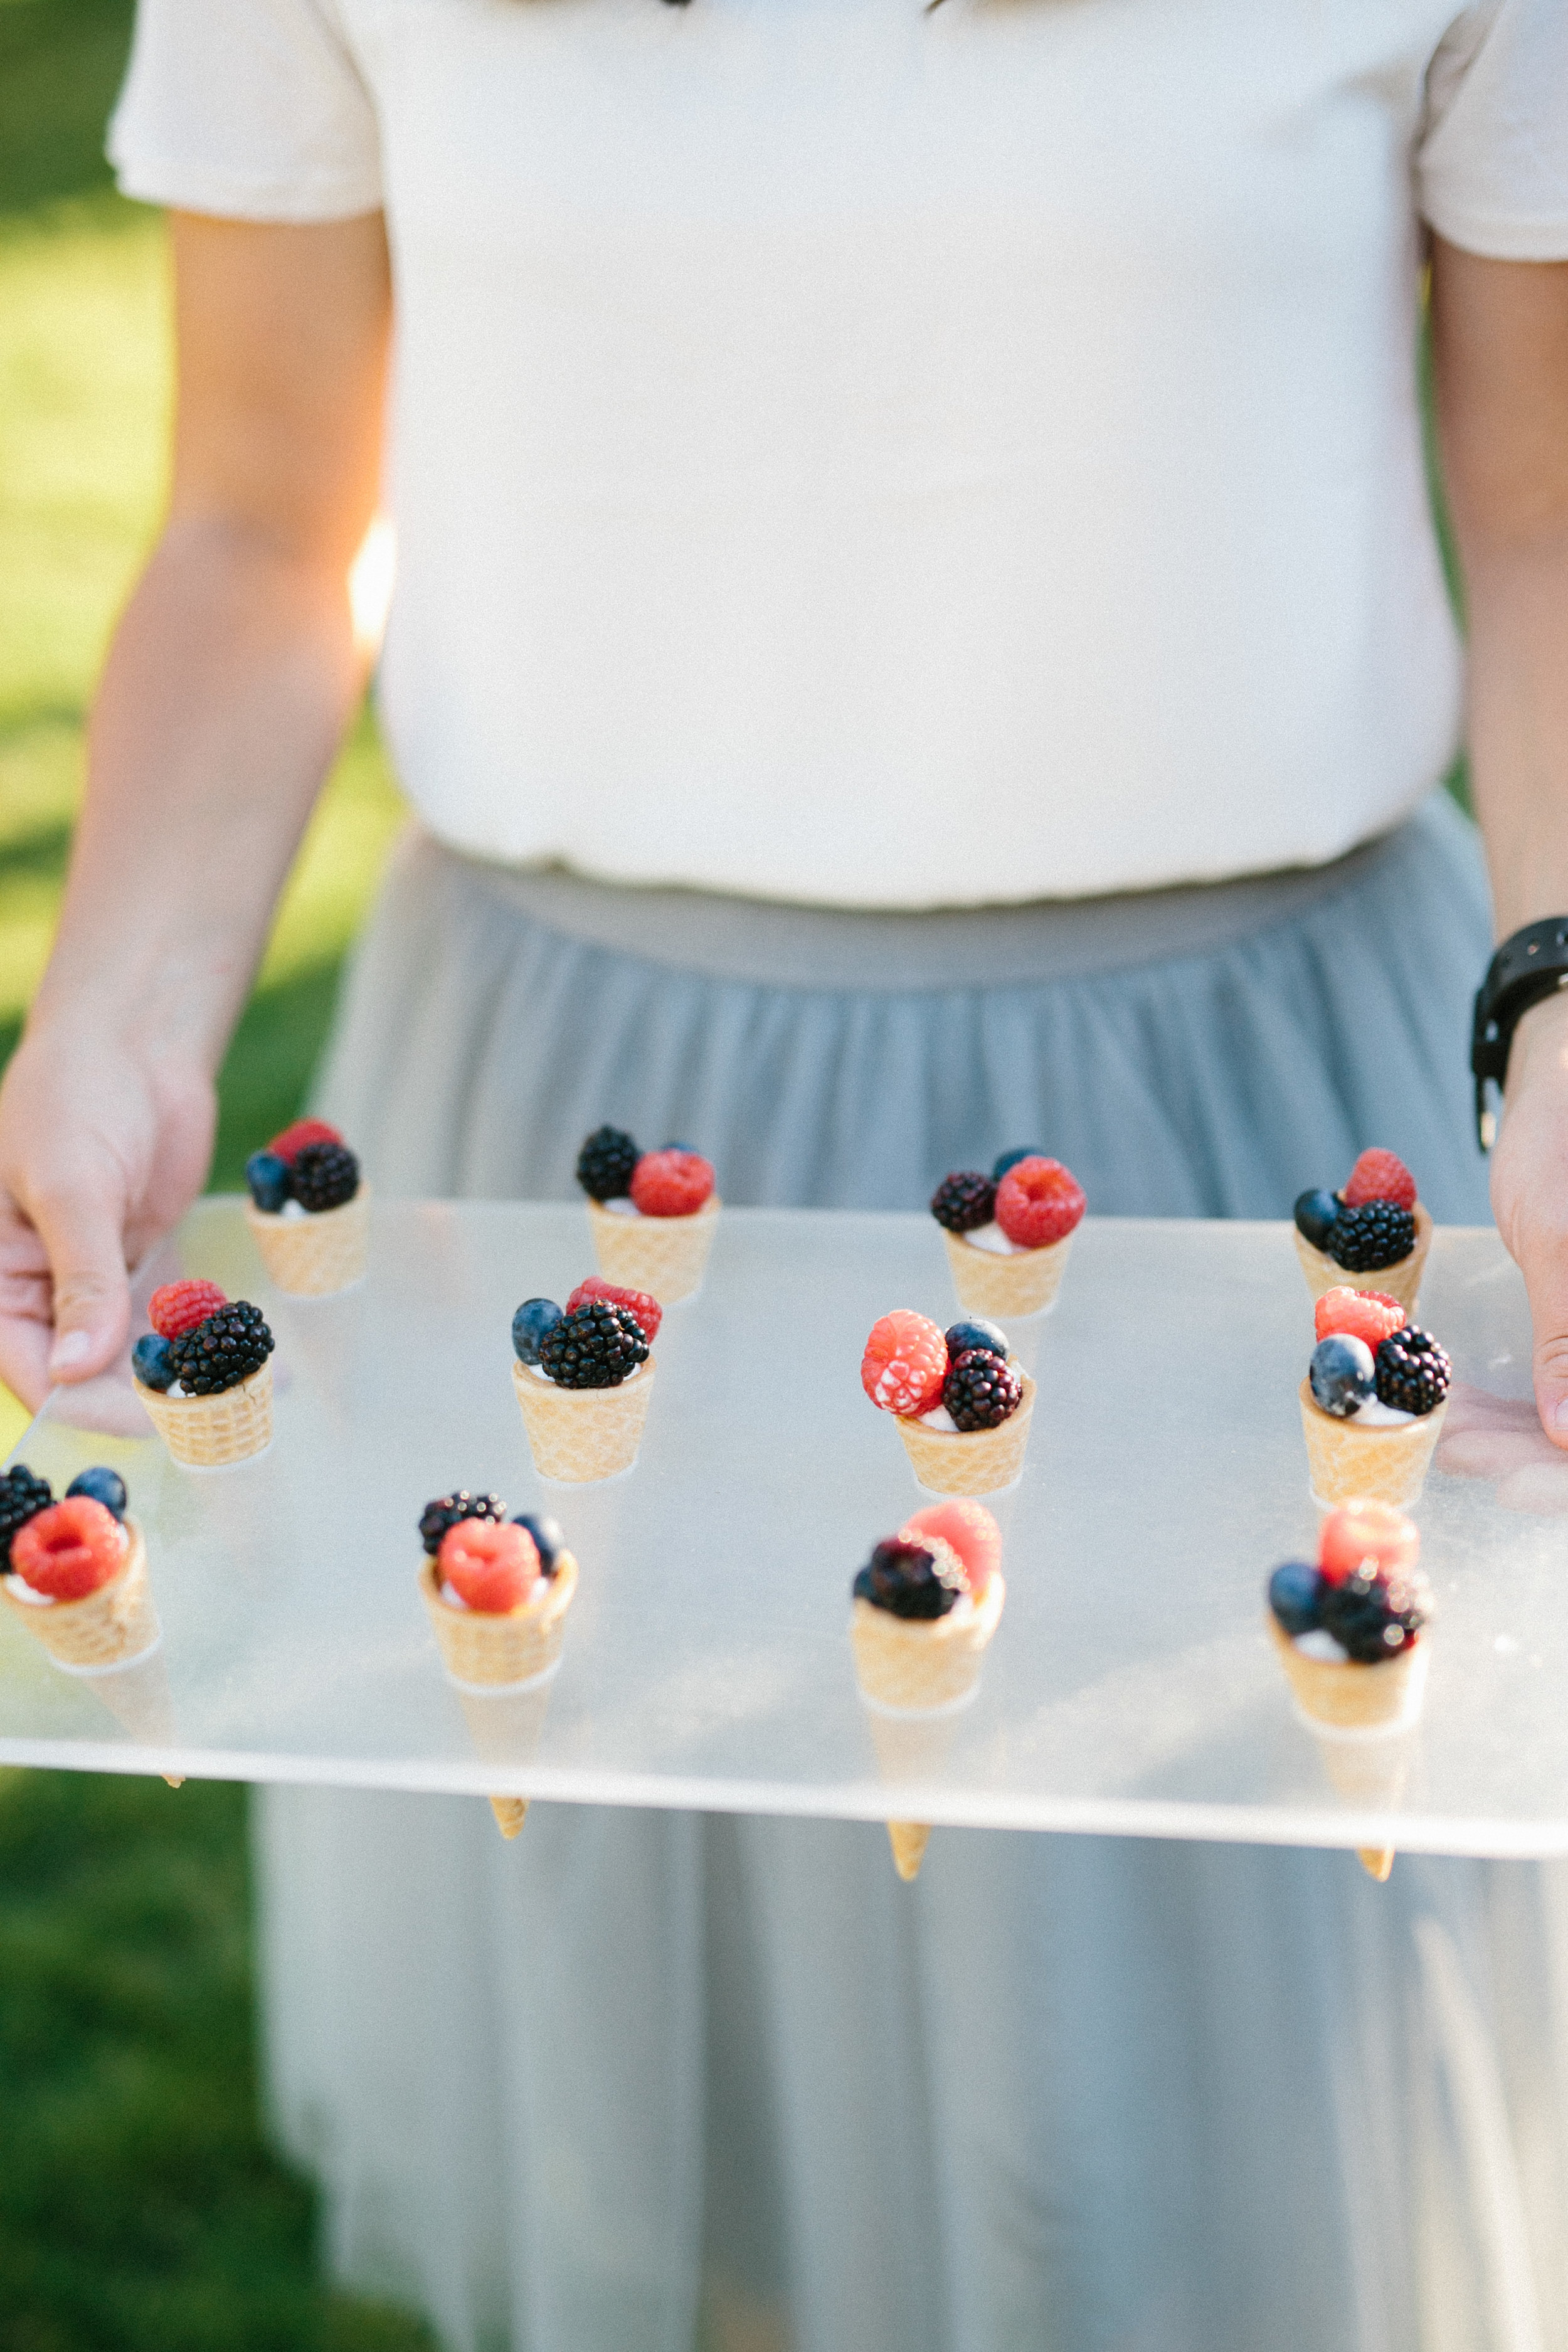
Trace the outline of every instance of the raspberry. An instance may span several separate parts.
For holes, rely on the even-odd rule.
[[[1401,1328],[1406,1320],[1405,1312],[1397,1301],[1385,1294],[1337,1286],[1322,1295],[1315,1305],[1315,1335],[1319,1341],[1334,1333],[1360,1339],[1374,1354],[1384,1339]]]
[[[1006,1172],[995,1192],[995,1220],[1007,1238],[1023,1248],[1043,1247],[1059,1241],[1074,1230],[1084,1214],[1086,1203],[1083,1190],[1064,1165],[1048,1158],[1032,1157],[1018,1161]]]
[[[647,1217],[685,1216],[698,1212],[711,1195],[715,1186],[715,1173],[710,1162],[700,1154],[674,1148],[646,1154],[638,1161],[631,1180],[630,1194],[636,1207]]]
[[[540,1573],[539,1552],[529,1531],[514,1522],[499,1523],[487,1519],[465,1519],[452,1526],[443,1537],[437,1557],[438,1573],[471,1611],[489,1614],[506,1614],[527,1600]]]
[[[953,1499],[918,1510],[899,1531],[900,1543],[919,1545],[934,1538],[947,1543],[961,1563],[970,1592],[976,1601],[983,1596],[992,1573],[1000,1566],[1001,1535],[994,1518],[982,1504],[970,1499]]]
[[[1342,1194],[1346,1207],[1356,1207],[1375,1200],[1391,1201],[1403,1209],[1414,1211],[1417,1195],[1415,1179],[1393,1152],[1383,1149],[1371,1149],[1360,1154]]]
[[[307,1118],[294,1122],[271,1139],[266,1149],[290,1167],[299,1151],[309,1144],[326,1144],[342,1145],[343,1139],[338,1130],[324,1121]]]
[[[168,1341],[184,1336],[228,1302],[221,1288],[208,1280],[193,1278],[177,1281],[153,1290],[147,1310],[154,1331]]]
[[[17,1530],[11,1543],[11,1567],[33,1591],[63,1601],[84,1598],[109,1581],[124,1564],[128,1542],[127,1531],[104,1506],[89,1496],[69,1497],[37,1513]]]
[[[1394,1574],[1414,1569],[1419,1551],[1419,1532],[1405,1515],[1385,1503],[1356,1498],[1338,1507],[1325,1517],[1320,1534],[1320,1567],[1329,1584],[1338,1583],[1367,1568],[1371,1573]]]
[[[651,1349],[662,1321],[662,1307],[655,1297],[640,1291],[616,1286],[596,1274],[587,1277],[576,1286],[567,1300],[565,1311],[570,1313],[585,1303],[597,1300],[626,1308],[637,1319]]]
[[[931,1214],[943,1228],[959,1234],[989,1224],[994,1214],[995,1185],[991,1178],[977,1171],[961,1171],[946,1176],[934,1192],[930,1204]]]
[[[896,1310],[879,1318],[868,1336],[861,1365],[861,1381],[867,1394],[877,1407],[907,1417],[917,1417],[939,1405],[948,1369],[948,1352],[942,1330],[928,1318],[910,1310]]]

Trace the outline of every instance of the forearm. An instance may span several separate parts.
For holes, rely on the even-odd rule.
[[[172,522],[126,611],[107,665],[89,734],[89,777],[55,950],[28,1020],[30,1034],[132,1041],[143,1055],[214,1074],[253,978],[277,897],[315,797],[363,684],[344,576],[294,556],[260,535],[222,521],[192,517]]]
[[[1464,552],[1469,617],[1469,745],[1473,803],[1484,838],[1500,938],[1543,917],[1568,912],[1568,528],[1500,545],[1473,532]]]

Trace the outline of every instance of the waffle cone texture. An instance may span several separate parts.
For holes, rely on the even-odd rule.
[[[270,1279],[278,1289],[291,1297],[317,1297],[331,1296],[350,1286],[364,1276],[368,1252],[370,1187],[362,1180],[354,1197],[335,1208],[294,1218],[260,1211],[248,1199],[245,1204],[247,1220]]]
[[[976,1689],[984,1654],[998,1626],[1005,1598],[1005,1580],[999,1570],[993,1572],[980,1603],[972,1611],[929,1620],[906,1620],[859,1598],[853,1602],[850,1633],[857,1675],[862,1694],[876,1707],[898,1713],[929,1713],[963,1704]]]
[[[1427,1654],[1425,1642],[1416,1642],[1378,1664],[1316,1659],[1305,1654],[1283,1630],[1270,1612],[1266,1621],[1300,1714],[1314,1729],[1332,1734],[1365,1735],[1395,1732],[1407,1727],[1418,1715],[1425,1681]]]
[[[942,1228],[959,1304],[970,1313],[1017,1321],[1048,1310],[1055,1304],[1074,1234],[1040,1248],[1003,1255],[975,1247],[965,1235]]]
[[[586,1203],[595,1259],[601,1275],[616,1285],[648,1292],[665,1307],[694,1296],[702,1280],[722,1202],[715,1192],[698,1212],[680,1217],[625,1216],[609,1212],[590,1197]]]
[[[269,1360],[235,1387],[208,1396],[174,1397],[133,1381],[136,1393],[173,1458],[184,1466],[207,1468],[225,1466],[253,1457],[265,1450],[272,1437],[272,1373]]]
[[[46,1607],[19,1601],[0,1582],[0,1597],[58,1664],[80,1673],[100,1673],[129,1664],[155,1647],[161,1633],[148,1578],[144,1539],[137,1523],[127,1518],[128,1549],[123,1564],[106,1583],[79,1601],[56,1601]]]
[[[611,1389],[569,1389],[542,1379],[513,1359],[512,1379],[534,1463],[541,1476],[562,1482],[585,1483],[610,1477],[630,1468],[637,1460],[655,1377],[656,1358],[650,1353],[635,1377]]]
[[[1396,1299],[1410,1318],[1415,1317],[1422,1276],[1435,1231],[1433,1220],[1424,1205],[1417,1202],[1415,1211],[1415,1240],[1408,1257],[1391,1266],[1353,1274],[1313,1246],[1298,1229],[1293,1228],[1299,1258],[1312,1298],[1316,1300],[1334,1287],[1375,1291]]]
[[[1358,1427],[1355,1417],[1342,1419],[1325,1412],[1312,1398],[1309,1378],[1303,1378],[1299,1391],[1312,1495],[1326,1508],[1361,1496],[1408,1509],[1418,1498],[1447,1408],[1446,1399],[1428,1414],[1395,1427]]]
[[[565,1637],[566,1619],[578,1582],[578,1566],[572,1553],[562,1552],[553,1579],[540,1579],[527,1602],[502,1616],[455,1607],[442,1597],[437,1563],[426,1556],[419,1571],[420,1588],[448,1677],[463,1689],[499,1692],[538,1681],[559,1666]]]
[[[933,1493],[974,1497],[1009,1488],[1021,1475],[1036,1395],[1036,1384],[1013,1359],[1011,1367],[1021,1374],[1022,1392],[1017,1410],[995,1428],[972,1432],[934,1431],[914,1417],[894,1416],[919,1485]]]

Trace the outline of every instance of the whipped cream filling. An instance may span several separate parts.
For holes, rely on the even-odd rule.
[[[961,1237],[974,1247],[989,1254],[1003,1255],[1027,1254],[1025,1245],[1016,1244],[994,1219],[989,1223],[966,1231]]]
[[[11,1570],[5,1578],[5,1589],[14,1599],[27,1605],[46,1607],[55,1605],[55,1596],[39,1592],[28,1585],[19,1573]]]
[[[1410,1412],[1385,1405],[1373,1395],[1361,1404],[1354,1414],[1349,1417],[1352,1425],[1360,1428],[1385,1428],[1407,1425],[1419,1417]]]
[[[285,1202],[279,1214],[284,1221],[297,1221],[304,1218],[308,1213],[302,1203],[296,1199],[290,1198]]]
[[[958,1433],[957,1425],[944,1404],[940,1404],[919,1418],[921,1425],[944,1433]]]
[[[1348,1654],[1342,1644],[1323,1628],[1316,1628],[1293,1638],[1293,1646],[1304,1656],[1328,1664],[1342,1664],[1348,1662]]]
[[[629,1196],[618,1196],[606,1201],[601,1201],[597,1204],[601,1209],[612,1214],[632,1218],[640,1218],[642,1213]]]

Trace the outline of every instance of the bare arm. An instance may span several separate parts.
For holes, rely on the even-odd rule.
[[[82,1380],[108,1365],[125,1342],[128,1269],[174,1221],[204,1181],[215,1129],[215,1076],[259,959],[275,901],[317,793],[363,684],[348,597],[348,571],[376,504],[390,290],[383,221],[378,214],[322,226],[288,227],[174,216],[178,375],[173,489],[167,526],[116,632],[93,713],[86,790],[54,952],[0,1094],[0,1375],[34,1404],[50,1379]]]
[[[1568,911],[1568,264],[1513,263],[1480,258],[1437,240],[1434,256],[1432,320],[1444,467],[1468,590],[1470,655],[1470,744],[1474,800],[1485,841],[1500,937],[1535,919]],[[1524,1275],[1533,1317],[1536,1399],[1546,1434],[1568,1448],[1568,999],[1552,999],[1527,1014],[1515,1034],[1491,1192],[1500,1232]]]

